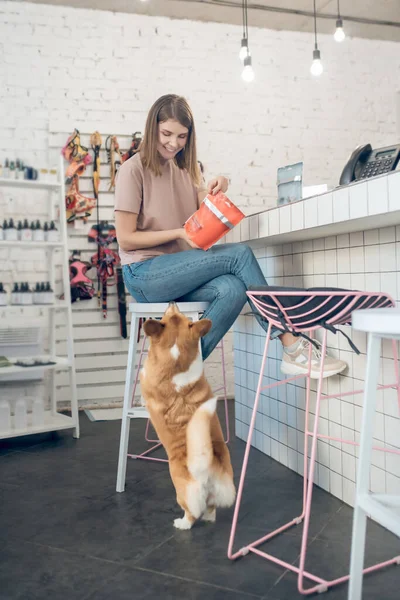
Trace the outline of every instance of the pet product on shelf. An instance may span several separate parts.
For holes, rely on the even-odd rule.
[[[141,132],[134,132],[136,133],[132,134],[132,138],[131,145],[128,151],[123,154],[122,159],[122,163],[124,162],[133,156],[137,152],[138,152],[142,138]]]
[[[115,188],[115,178],[118,170],[121,165],[122,161],[122,157],[121,153],[117,139],[115,135],[107,136],[105,147],[106,146],[107,155],[108,163],[110,164],[111,170],[109,191]]]
[[[92,280],[87,277],[86,273],[92,266],[91,264],[80,260],[80,251],[74,250],[69,261],[70,276],[71,298],[72,303],[82,300],[89,300],[94,296],[95,292],[94,286]]]

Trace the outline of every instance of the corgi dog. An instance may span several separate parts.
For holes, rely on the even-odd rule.
[[[152,423],[168,455],[170,473],[176,492],[177,502],[184,512],[184,516],[174,520],[174,526],[179,529],[190,529],[197,519],[215,522],[217,507],[230,507],[235,501],[235,489],[229,451],[225,443],[216,410],[217,401],[205,377],[200,349],[200,338],[210,330],[212,323],[206,318],[193,323],[180,312],[175,302],[171,302],[161,320],[146,319],[143,330],[150,340],[149,352],[140,375],[141,388]]]

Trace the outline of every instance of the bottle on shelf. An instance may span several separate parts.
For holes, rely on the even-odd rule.
[[[15,404],[15,430],[23,430],[27,428],[27,411],[26,402],[25,398],[19,398]]]
[[[33,292],[30,290],[29,285],[26,281],[23,285],[23,299],[22,304],[27,305],[31,305],[33,302]]]
[[[35,228],[33,234],[33,240],[39,242],[40,242],[44,241],[44,232],[42,228],[39,220],[37,220],[35,226]]]
[[[13,289],[11,293],[11,303],[12,305],[16,305],[20,304],[19,297],[20,299],[20,291],[18,285],[18,283],[14,283]]]
[[[60,238],[59,233],[55,225],[55,222],[52,220],[50,223],[49,228],[47,232],[47,241],[52,242],[58,242]]]
[[[32,426],[40,426],[44,424],[44,416],[45,416],[43,399],[40,397],[35,397],[32,402]]]
[[[24,241],[31,241],[33,236],[33,232],[29,226],[28,220],[25,218],[22,225],[21,236],[21,240]]]
[[[5,290],[4,289],[3,284],[4,283],[0,282],[0,306],[3,306],[7,305],[7,294]]]
[[[11,429],[11,414],[9,402],[6,400],[0,400],[0,432],[9,432]]]
[[[9,166],[10,172],[10,176],[9,174],[10,179],[15,179],[16,175],[15,177],[16,170],[15,167],[15,163],[14,161],[10,161],[10,168]]]
[[[4,223],[2,227],[0,224],[0,241],[4,240]]]
[[[54,292],[51,287],[50,282],[47,282],[46,281],[44,297],[45,295],[44,303],[47,304],[53,304],[54,302]]]
[[[9,178],[10,176],[9,162],[8,158],[6,158],[3,170],[3,178]]]
[[[17,241],[18,239],[18,232],[15,226],[14,222],[12,218],[11,217],[8,223],[7,228],[5,231],[5,240],[10,241]]]

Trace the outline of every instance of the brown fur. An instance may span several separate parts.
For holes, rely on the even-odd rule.
[[[153,425],[168,455],[170,472],[176,491],[178,503],[186,513],[183,519],[177,519],[174,523],[177,528],[188,529],[200,515],[206,520],[215,520],[215,506],[230,506],[234,500],[235,492],[229,452],[224,440],[216,409],[212,391],[203,373],[199,344],[200,338],[211,329],[211,321],[204,319],[194,323],[180,313],[175,303],[171,303],[161,321],[149,320],[145,322],[144,331],[150,339],[149,353],[140,377],[142,393]]]

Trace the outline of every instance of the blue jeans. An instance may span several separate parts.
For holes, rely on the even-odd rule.
[[[163,255],[138,263],[123,266],[124,281],[129,292],[137,302],[166,302],[172,300],[192,302],[208,302],[209,306],[202,317],[211,319],[213,325],[210,331],[202,340],[202,353],[205,360],[230,328],[238,316],[247,300],[246,291],[250,286],[266,285],[266,281],[251,249],[247,245],[233,244],[227,244],[213,247],[207,251],[196,249]],[[268,328],[268,324],[257,315],[255,316],[266,332]],[[276,337],[283,332],[274,329],[272,337]]]

